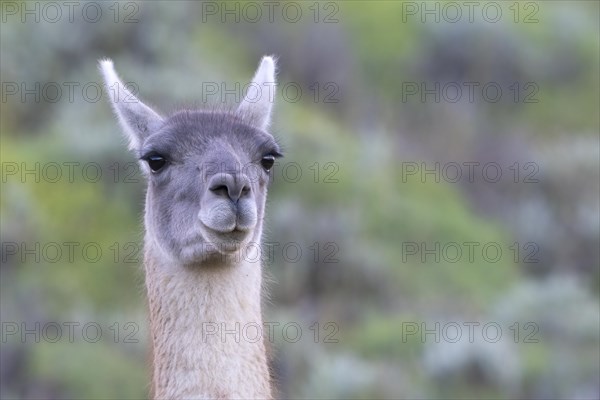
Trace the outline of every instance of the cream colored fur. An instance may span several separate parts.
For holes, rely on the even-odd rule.
[[[244,326],[262,326],[261,305],[261,272],[260,263],[245,262],[224,267],[220,266],[200,270],[174,265],[163,265],[169,262],[154,251],[151,245],[147,247],[145,258],[146,282],[148,294],[153,353],[153,394],[156,399],[267,399],[272,397],[263,337],[256,341],[255,329],[246,329],[253,334],[244,335]],[[252,255],[246,259],[251,260],[257,259]]]

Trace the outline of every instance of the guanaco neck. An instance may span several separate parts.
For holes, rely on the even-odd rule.
[[[146,286],[149,305],[153,364],[153,398],[158,399],[187,399],[196,398],[229,399],[234,398],[271,399],[271,390],[264,341],[261,307],[261,289],[262,273],[259,261],[242,260],[238,262],[204,268],[200,266],[190,267],[169,263],[147,241],[145,255]],[[250,259],[259,260],[259,256]]]

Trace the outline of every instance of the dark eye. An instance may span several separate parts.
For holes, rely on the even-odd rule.
[[[147,157],[146,160],[147,161],[150,168],[153,172],[157,172],[164,167],[167,161],[166,160],[163,156],[156,154]]]
[[[274,164],[275,160],[275,156],[271,155],[265,155],[261,160],[261,164],[264,169],[268,172],[272,167]]]

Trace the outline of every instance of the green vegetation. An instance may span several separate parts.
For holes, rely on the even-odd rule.
[[[403,2],[338,2],[337,23],[314,23],[310,3],[300,3],[306,17],[294,25],[276,16],[275,21],[221,23],[220,17],[205,18],[201,2],[140,2],[136,23],[116,23],[107,17],[94,24],[85,22],[27,23],[9,15],[1,27],[3,100],[0,113],[2,184],[0,207],[2,244],[1,291],[2,345],[0,368],[1,398],[145,398],[148,385],[148,350],[141,262],[143,183],[105,99],[89,102],[81,88],[87,83],[100,83],[95,61],[111,56],[124,80],[136,82],[140,97],[168,113],[176,105],[203,106],[202,82],[243,86],[262,53],[279,55],[280,79],[273,131],[287,153],[274,173],[268,206],[265,242],[278,244],[265,265],[271,280],[265,320],[296,323],[302,328],[302,341],[287,340],[279,326],[275,331],[273,369],[284,398],[598,398],[599,389],[599,198],[599,49],[598,2],[539,2],[538,24],[499,22],[421,23],[418,17],[405,19]],[[420,93],[406,98],[406,83],[435,84],[495,83],[504,89],[500,102],[487,101],[478,90],[474,101],[421,101]],[[468,162],[497,163],[504,173],[498,182],[487,182],[478,168],[473,182],[406,173],[409,166],[434,168],[436,162],[443,166]],[[64,90],[58,101],[11,93],[7,82],[42,87],[53,81]],[[38,344],[32,335],[8,334],[8,324],[32,326],[62,325],[62,338],[53,344],[43,331]],[[466,341],[468,321],[501,325],[502,339],[493,344],[478,331],[473,342]],[[97,343],[86,339],[81,327],[91,321],[103,329]],[[302,97],[294,102],[282,89],[291,84],[301,87]],[[455,343],[448,339],[454,322],[463,328],[463,337]],[[290,242],[303,250],[296,260],[282,250]],[[79,321],[72,342],[63,323]],[[78,82],[70,102],[65,82]],[[440,323],[437,333],[422,337],[421,328],[433,329]],[[59,166],[63,178],[54,180],[54,162]],[[207,97],[207,103],[220,105],[219,97]],[[68,243],[77,243],[70,260]],[[470,260],[468,243],[476,243]]]

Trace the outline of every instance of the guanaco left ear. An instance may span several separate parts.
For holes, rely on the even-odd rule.
[[[115,113],[125,134],[129,141],[129,148],[132,150],[139,150],[145,138],[158,129],[163,122],[163,118],[153,110],[138,99],[124,86],[115,71],[112,60],[109,59],[99,60],[99,67],[105,81],[106,89]]]
[[[275,76],[276,67],[274,57],[267,56],[263,57],[259,66],[249,87],[245,97],[239,106],[238,111],[247,118],[257,127],[266,131],[271,119],[271,113],[274,102],[276,85]]]

